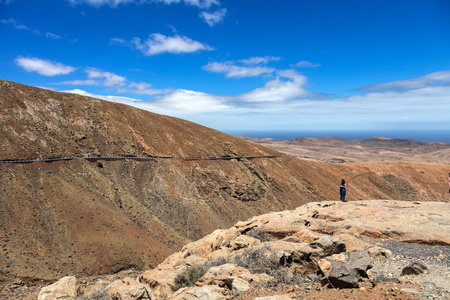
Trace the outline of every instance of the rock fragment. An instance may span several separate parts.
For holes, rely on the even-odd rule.
[[[343,254],[334,255],[319,261],[319,266],[325,277],[321,280],[322,285],[338,288],[352,288],[359,287],[359,282],[364,278],[368,278],[367,270],[371,268],[371,264],[370,257],[367,251],[354,251]]]
[[[428,269],[426,266],[418,262],[413,262],[402,270],[401,276],[408,275],[418,275],[426,272]]]
[[[68,300],[75,300],[77,296],[77,284],[78,282],[76,276],[67,276],[62,278],[58,281],[51,285],[42,288],[38,296],[38,300],[57,300],[61,299]]]

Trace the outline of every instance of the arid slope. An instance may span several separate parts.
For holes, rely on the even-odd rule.
[[[0,240],[3,254],[0,258],[0,280],[7,280],[18,276],[29,280],[58,278],[66,274],[105,274],[129,267],[146,268],[154,266],[187,242],[198,239],[218,228],[226,228],[238,221],[268,212],[295,208],[310,201],[337,200],[339,179],[346,178],[349,183],[349,200],[369,199],[432,200],[448,201],[446,181],[448,164],[404,163],[330,164],[284,156],[280,158],[201,161],[176,161],[172,160],[142,161],[123,160],[95,161],[79,160],[22,164],[0,163]],[[0,81],[0,160],[48,158],[78,156],[151,156],[184,157],[249,156],[278,154],[277,151],[186,121],[156,114],[119,104],[76,95],[50,91],[6,81]]]

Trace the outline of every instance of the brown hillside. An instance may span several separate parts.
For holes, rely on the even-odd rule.
[[[154,161],[112,160],[99,162],[82,160],[22,164],[0,163],[0,237],[2,254],[0,258],[0,279],[6,280],[12,277],[54,279],[66,274],[92,274],[111,273],[127,267],[147,268],[154,266],[189,241],[197,239],[219,227],[226,228],[238,221],[271,211],[291,209],[312,201],[337,200],[339,178],[346,178],[349,183],[349,200],[369,199],[432,200],[448,201],[447,178],[448,164],[407,163],[332,164],[301,160],[286,156],[271,159],[196,161],[158,160]],[[119,155],[150,156],[201,157],[278,154],[274,150],[186,121],[156,114],[119,104],[81,96],[50,91],[6,81],[0,81],[0,160],[47,158],[75,156],[115,156]]]

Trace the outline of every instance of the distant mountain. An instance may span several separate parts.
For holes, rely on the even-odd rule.
[[[0,242],[2,254],[0,258],[0,280],[11,280],[19,276],[24,283],[40,279],[54,279],[66,274],[107,274],[129,267],[146,268],[155,266],[168,256],[190,241],[198,239],[218,228],[228,228],[238,221],[272,211],[291,209],[312,201],[335,200],[338,194],[338,184],[341,178],[349,179],[349,200],[364,199],[398,199],[414,201],[446,200],[448,190],[439,189],[448,174],[448,165],[442,164],[331,164],[284,156],[273,158],[183,161],[179,160],[82,160],[24,163],[0,163]],[[0,161],[23,159],[43,159],[78,156],[213,157],[278,155],[278,151],[183,120],[156,114],[120,104],[77,95],[57,92],[0,80]]]
[[[249,141],[272,148],[279,151],[292,155],[315,160],[334,162],[353,162],[376,161],[406,161],[427,162],[450,163],[450,143],[434,142],[423,142],[407,139],[390,139],[382,137],[377,137],[361,140],[348,140],[335,137],[319,137],[315,138],[303,137],[282,141],[243,137],[243,139]]]

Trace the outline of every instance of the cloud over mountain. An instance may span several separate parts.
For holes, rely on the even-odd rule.
[[[239,130],[242,125],[242,116],[245,116],[247,130],[255,130],[264,125],[266,127],[272,125],[285,130],[301,127],[305,130],[313,130],[322,126],[325,117],[328,125],[340,130],[361,129],[370,129],[367,124],[376,126],[382,129],[388,129],[392,126],[405,129],[417,122],[423,124],[423,129],[433,129],[437,123],[447,122],[450,111],[448,103],[448,95],[450,95],[450,86],[444,84],[436,85],[436,81],[430,81],[428,86],[401,91],[393,90],[388,91],[368,92],[358,95],[343,97],[332,97],[312,91],[308,87],[307,77],[293,70],[279,70],[274,72],[275,78],[268,81],[263,86],[244,93],[230,96],[216,95],[193,90],[179,89],[173,91],[167,90],[162,90],[160,95],[153,100],[145,101],[118,96],[94,96],[101,99],[123,103],[155,112],[188,119],[194,121],[200,121],[208,126]],[[445,71],[441,76],[441,81],[446,82]],[[425,75],[425,78],[434,77]]]

